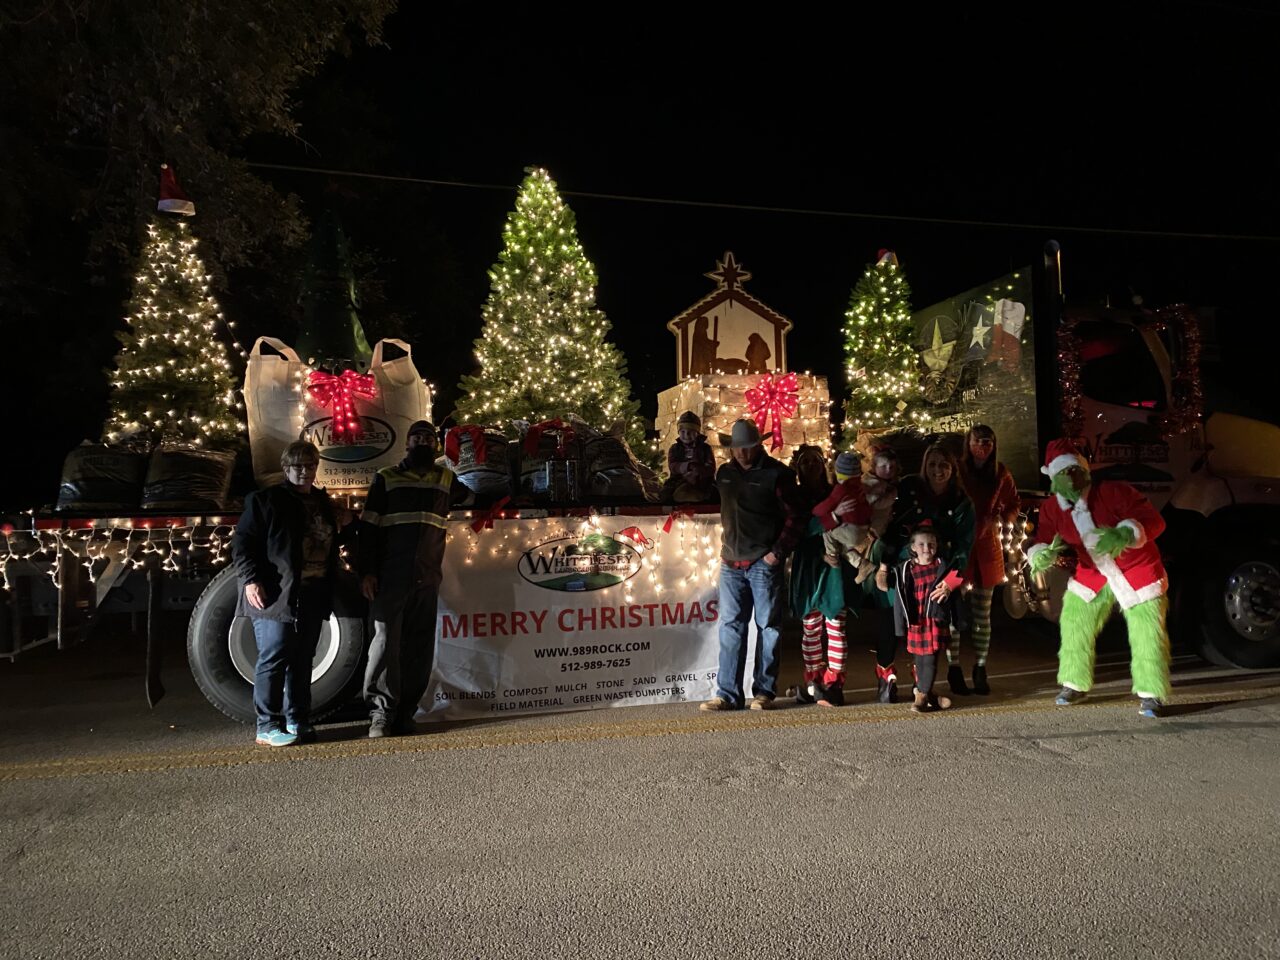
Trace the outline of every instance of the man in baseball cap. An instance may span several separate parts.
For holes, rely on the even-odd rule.
[[[368,492],[361,518],[358,561],[362,593],[369,602],[375,626],[366,668],[364,695],[371,712],[370,738],[412,733],[416,729],[413,717],[427,688],[434,653],[437,602],[442,573],[446,524],[451,505],[467,493],[447,467],[435,463],[439,438],[434,424],[421,419],[410,426],[406,435],[406,457],[397,465],[379,470]]]

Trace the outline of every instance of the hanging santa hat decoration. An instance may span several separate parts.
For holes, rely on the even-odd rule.
[[[178,185],[173,171],[168,164],[161,164],[159,200],[157,204],[158,211],[189,217],[195,214],[194,204]]]
[[[1040,471],[1051,478],[1060,472],[1074,466],[1078,466],[1088,471],[1088,462],[1069,438],[1059,438],[1049,442],[1045,456],[1045,464]]]
[[[888,265],[895,267],[899,266],[898,259],[894,251],[882,248],[878,252],[877,266]]]

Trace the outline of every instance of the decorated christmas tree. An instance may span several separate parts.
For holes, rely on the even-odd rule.
[[[159,213],[148,226],[148,236],[128,306],[127,329],[116,334],[122,345],[111,378],[110,414],[104,432],[107,443],[142,439],[152,446],[162,443],[189,443],[202,446],[234,444],[241,431],[228,351],[216,333],[223,316],[210,290],[210,279],[197,251],[197,241],[182,218],[195,214],[193,205],[177,186],[170,168],[163,166]]]
[[[910,288],[893,251],[881,250],[877,263],[867,266],[852,293],[844,324],[846,376],[853,395],[846,404],[845,431],[847,444],[852,442],[859,431],[876,431],[908,425],[911,421],[911,402],[919,394],[918,356],[913,344],[914,333],[911,321]]]
[[[546,170],[532,168],[522,184],[515,207],[504,228],[504,247],[490,272],[491,294],[483,309],[484,324],[481,337],[474,342],[480,372],[461,379],[457,416],[460,421],[504,425],[517,418],[534,423],[575,414],[602,431],[621,420],[634,450],[643,436],[643,427],[636,415],[639,404],[631,399],[625,361],[618,348],[605,339],[612,325],[595,305],[596,270],[584,254],[577,235],[575,219]]]

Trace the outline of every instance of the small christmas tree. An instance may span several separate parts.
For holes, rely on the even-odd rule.
[[[110,414],[104,432],[107,442],[144,439],[152,446],[162,443],[187,443],[216,446],[234,443],[241,431],[228,351],[215,334],[222,312],[209,290],[210,278],[197,252],[197,241],[179,216],[194,215],[194,206],[180,191],[169,167],[163,166],[159,214],[148,226],[148,238],[128,309],[128,329],[116,334],[122,345],[111,378]]]
[[[860,430],[878,431],[910,424],[910,401],[919,393],[918,357],[913,345],[909,286],[893,251],[881,250],[877,263],[868,265],[852,292],[844,324],[846,377],[853,393],[845,408],[846,443],[851,443]]]
[[[625,361],[619,350],[605,339],[612,325],[595,305],[596,268],[585,257],[577,235],[575,217],[560,197],[555,184],[544,169],[531,169],[522,184],[516,205],[504,228],[504,247],[490,273],[492,292],[483,309],[484,327],[474,346],[480,364],[479,374],[461,378],[457,415],[460,420],[504,425],[515,418],[536,422],[575,414],[602,431],[621,419],[634,450],[643,440],[643,427],[636,415],[639,404],[631,399]]]

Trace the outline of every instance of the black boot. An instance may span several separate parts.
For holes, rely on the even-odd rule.
[[[878,688],[877,699],[879,703],[891,703],[895,701],[891,697],[896,698],[894,689],[896,685],[882,678],[878,678]]]
[[[987,678],[987,672],[984,664],[977,664],[973,670],[973,692],[980,695],[989,695],[990,689]]]
[[[948,682],[951,692],[956,695],[967,695],[971,693],[965,681],[963,671],[960,665],[954,663],[950,665],[948,672]]]
[[[817,701],[818,705],[831,707],[841,707],[845,705],[842,682],[838,681],[824,687],[821,695],[817,697]]]

